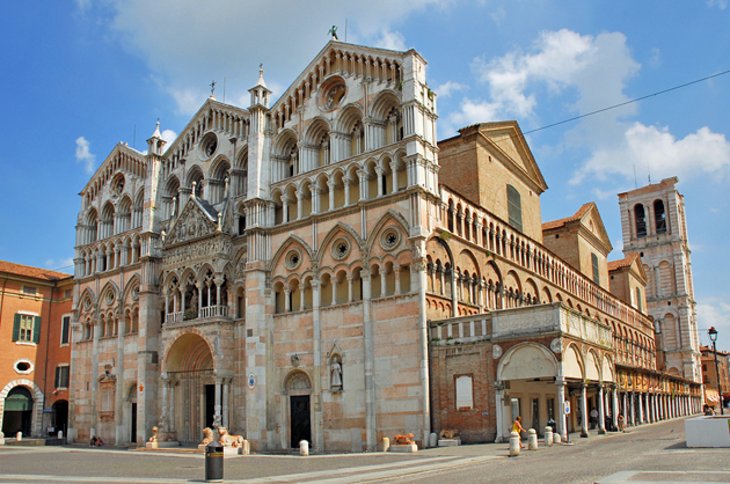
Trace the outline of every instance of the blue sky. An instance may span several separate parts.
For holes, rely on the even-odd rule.
[[[172,140],[207,97],[210,80],[217,80],[216,98],[246,106],[247,90],[256,81],[259,63],[264,63],[267,82],[275,94],[282,92],[328,40],[327,30],[335,23],[342,40],[397,49],[414,47],[429,61],[428,82],[438,94],[440,138],[452,136],[458,127],[481,121],[517,119],[524,132],[730,69],[730,7],[728,0],[664,1],[493,1],[423,0],[397,3],[391,0],[350,1],[302,1],[86,0],[5,3],[1,17],[0,86],[4,94],[0,134],[0,164],[6,185],[0,193],[2,230],[0,258],[26,264],[70,271],[80,190],[118,140],[142,149],[159,116],[165,136]],[[527,138],[550,188],[542,197],[544,221],[567,216],[589,199],[597,202],[615,249],[612,258],[620,258],[621,241],[616,193],[669,176],[678,176],[686,201],[702,342],[709,325],[718,327],[724,347],[730,347],[730,258],[724,256],[730,231],[730,75],[724,75],[611,111],[529,134]]]

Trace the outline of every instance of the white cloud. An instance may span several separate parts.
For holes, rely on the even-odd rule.
[[[467,87],[467,85],[454,81],[448,81],[442,84],[441,84],[435,88],[435,91],[440,98],[445,98],[451,96],[454,92],[465,90]]]
[[[707,5],[711,7],[716,7],[720,9],[720,10],[724,10],[726,9],[728,5],[728,1],[726,0],[707,0]]]
[[[90,8],[92,3],[92,0],[74,0],[76,7],[82,14],[87,12]]]
[[[498,103],[488,102],[464,98],[461,103],[458,110],[451,113],[447,116],[439,127],[440,136],[450,136],[456,133],[457,130],[466,126],[482,122],[492,121],[499,118],[500,107]]]
[[[74,264],[72,256],[67,258],[57,259],[47,259],[44,263],[44,267],[54,270],[65,272],[72,272],[68,269],[72,269]]]
[[[265,63],[267,85],[287,85],[329,39],[328,31],[333,23],[337,23],[339,39],[354,42],[378,43],[389,48],[403,48],[406,44],[404,36],[392,28],[413,12],[426,8],[440,8],[450,3],[443,0],[421,0],[410,2],[393,2],[389,0],[371,0],[367,2],[348,0],[339,2],[286,0],[275,1],[257,0],[242,2],[235,0],[221,0],[212,4],[195,0],[108,0],[111,7],[110,31],[114,39],[146,63],[151,72],[176,102],[179,111],[187,115],[196,111],[207,98],[209,81],[227,79],[227,99],[235,100],[255,83],[258,73],[258,63]],[[346,34],[345,19],[349,19]]]
[[[161,138],[167,142],[167,146],[170,146],[172,143],[177,137],[177,133],[175,131],[168,129],[166,129],[161,132]]]
[[[706,345],[710,343],[707,331],[710,326],[714,326],[718,331],[718,346],[722,349],[730,349],[730,303],[730,298],[710,297],[698,301],[697,307],[698,323],[698,330],[701,342]]]
[[[730,166],[730,143],[723,134],[713,132],[707,127],[703,127],[679,140],[665,127],[647,126],[639,122],[634,122],[625,132],[622,138],[612,145],[597,149],[583,166],[579,169],[571,180],[573,184],[581,183],[589,175],[601,180],[611,175],[617,174],[629,179],[634,176],[634,169],[642,175],[649,173],[655,179],[678,175],[682,178],[688,178],[710,174],[716,179],[722,180],[728,177]]]
[[[84,170],[87,174],[91,174],[93,172],[95,160],[95,155],[90,150],[90,143],[84,136],[80,136],[75,140],[76,145],[75,156],[77,163],[83,163]]]
[[[381,35],[380,39],[375,41],[374,45],[381,48],[399,51],[403,51],[407,50],[404,36],[399,32],[394,31],[384,30]]]
[[[623,33],[603,33],[596,36],[582,35],[566,29],[558,31],[542,32],[534,43],[531,53],[514,51],[487,62],[480,58],[475,59],[474,68],[479,79],[488,85],[491,101],[498,103],[502,113],[526,117],[533,117],[537,104],[537,88],[546,87],[551,94],[556,95],[572,89],[576,91],[577,99],[571,109],[579,114],[611,104],[627,100],[622,91],[626,81],[638,71],[639,65],[631,56]]]

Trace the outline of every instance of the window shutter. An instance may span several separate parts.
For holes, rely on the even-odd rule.
[[[33,340],[34,343],[39,343],[40,339],[41,322],[41,318],[39,316],[35,316],[34,319]]]
[[[14,321],[12,337],[12,341],[18,341],[19,337],[20,323],[20,314],[15,314],[14,317]]]

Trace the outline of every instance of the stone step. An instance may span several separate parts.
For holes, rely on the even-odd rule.
[[[5,438],[5,445],[10,446],[35,446],[58,445],[62,445],[65,443],[63,439],[53,438],[24,438],[18,442],[16,439],[11,439]]]

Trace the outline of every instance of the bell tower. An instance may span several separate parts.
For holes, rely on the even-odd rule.
[[[664,370],[701,383],[699,342],[689,242],[687,232],[684,198],[677,189],[678,178],[672,177],[662,181],[619,194],[624,251],[625,255],[631,252],[639,253],[648,281],[646,290],[647,312],[654,318],[657,335],[657,353],[663,356]]]

